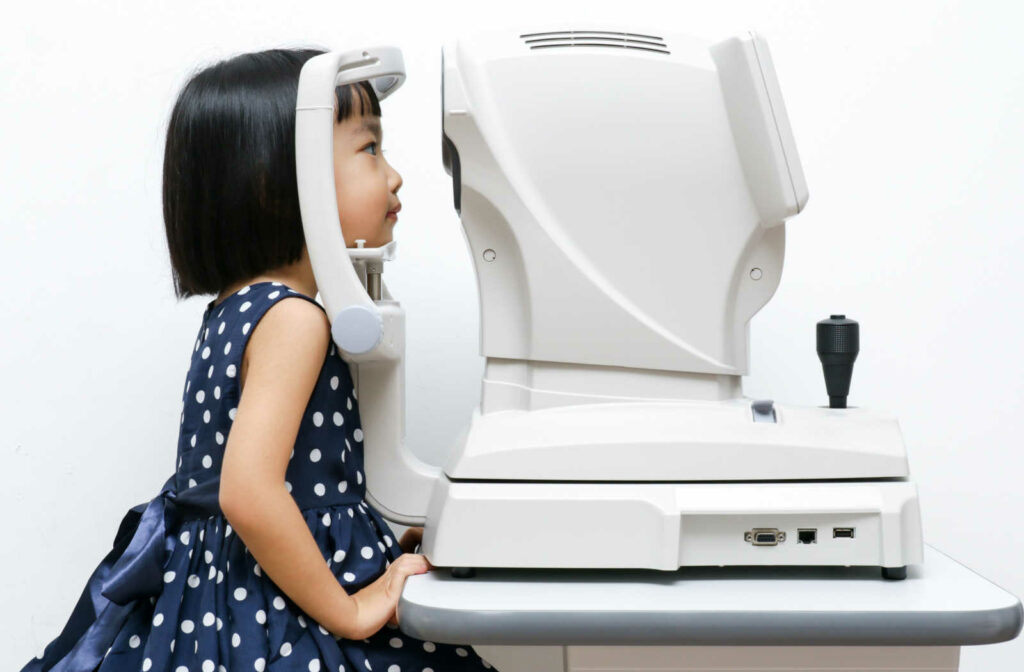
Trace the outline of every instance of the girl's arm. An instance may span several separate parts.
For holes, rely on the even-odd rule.
[[[222,511],[262,569],[304,612],[337,637],[353,638],[360,633],[357,601],[350,597],[328,567],[298,507],[284,485],[285,474],[303,414],[318,377],[328,345],[330,327],[324,312],[304,299],[291,296],[273,305],[256,325],[244,353],[248,365],[242,367],[240,382],[243,390],[227,442],[221,476],[219,499]]]

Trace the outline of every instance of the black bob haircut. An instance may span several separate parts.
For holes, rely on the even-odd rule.
[[[304,62],[326,51],[319,49],[274,49],[235,56],[198,71],[184,84],[171,113],[166,137],[162,186],[163,214],[176,295],[180,300],[195,295],[216,294],[237,283],[300,259],[305,243],[299,207],[295,161],[295,110],[299,76]],[[339,123],[362,111],[380,116],[380,103],[369,81],[336,88]],[[359,92],[359,108],[353,105],[354,92]]]

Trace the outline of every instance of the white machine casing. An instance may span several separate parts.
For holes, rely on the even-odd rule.
[[[461,37],[442,48],[442,155],[477,274],[481,315],[480,354],[486,358],[480,405],[442,470],[422,463],[404,445],[404,318],[389,292],[372,305],[389,317],[368,350],[353,353],[338,338],[341,315],[355,300],[330,303],[320,274],[342,274],[325,255],[311,257],[342,356],[352,364],[361,411],[368,499],[388,520],[425,527],[421,551],[438,567],[635,568],[670,570],[696,565],[870,565],[896,569],[923,561],[920,512],[897,419],[870,409],[773,405],[769,415],[755,413],[740,380],[748,372],[749,320],[774,294],[782,273],[786,219],[800,212],[809,196],[770,55],[764,39],[753,32],[714,42],[680,34],[589,25],[566,30],[496,30]],[[750,532],[764,527],[786,534],[774,545],[751,544]],[[356,276],[365,284],[365,264],[350,249]],[[815,543],[799,543],[798,530],[817,529]],[[833,536],[833,528],[852,529],[851,536]]]

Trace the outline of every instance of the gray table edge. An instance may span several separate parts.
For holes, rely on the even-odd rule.
[[[1024,611],[1019,601],[1015,606],[988,611],[935,613],[905,612],[738,612],[638,612],[625,617],[622,612],[480,611],[470,612],[411,604],[402,606],[400,628],[405,634],[424,640],[447,643],[526,645],[792,645],[851,645],[934,646],[990,644],[1013,639],[1020,633]]]
[[[698,645],[760,646],[769,645],[959,646],[997,643],[1015,639],[1024,627],[1024,608],[1018,598],[1014,604],[990,609],[934,612],[918,611],[802,611],[798,610],[760,611],[650,611],[590,610],[586,611],[457,609],[415,603],[402,596],[399,606],[400,631],[422,640],[453,644],[510,645]]]

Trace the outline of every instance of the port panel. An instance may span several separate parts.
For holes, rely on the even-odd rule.
[[[680,566],[759,565],[878,565],[882,562],[878,517],[831,514],[743,514],[725,514],[683,515],[680,520]],[[854,537],[833,537],[833,528],[854,529]],[[755,529],[761,533],[759,538],[754,536]],[[773,544],[772,532],[777,533]]]

